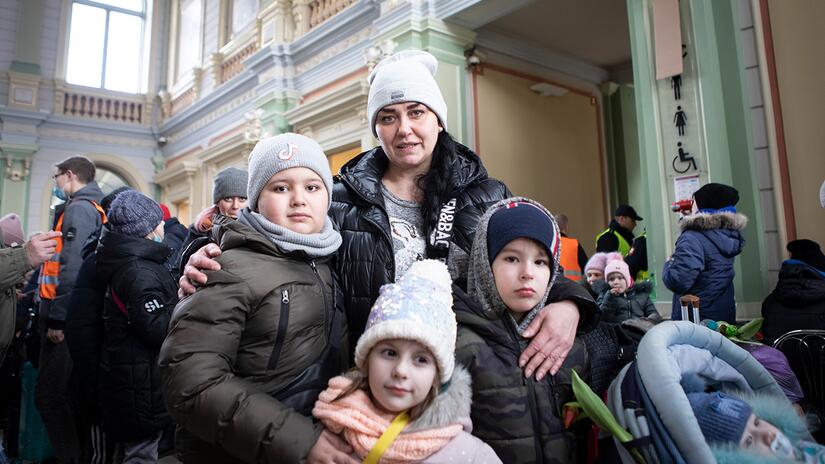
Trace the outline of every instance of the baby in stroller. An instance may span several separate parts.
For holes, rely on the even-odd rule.
[[[690,392],[687,396],[704,437],[710,445],[713,452],[719,462],[790,462],[825,463],[825,446],[798,437],[806,431],[799,421],[799,416],[793,411],[785,409],[769,395],[741,394],[742,398],[716,391],[717,392]],[[784,434],[783,429],[789,431],[789,435]]]
[[[649,331],[639,344],[636,360],[623,368],[607,390],[607,405],[619,424],[630,432],[634,439],[616,446],[624,464],[644,462],[649,464],[763,463],[809,462],[825,463],[825,451],[813,441],[804,423],[774,379],[756,359],[722,335],[703,326],[685,321],[662,322]]]

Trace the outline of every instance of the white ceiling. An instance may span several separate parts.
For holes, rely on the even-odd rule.
[[[629,62],[631,58],[626,1],[622,0],[536,0],[487,24],[482,28],[523,41],[532,43],[559,53],[606,69]]]

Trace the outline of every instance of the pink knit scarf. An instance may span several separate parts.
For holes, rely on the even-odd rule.
[[[331,432],[342,435],[361,459],[365,457],[394,418],[394,414],[383,412],[377,408],[364,390],[358,390],[334,402],[338,396],[351,385],[352,381],[345,377],[339,376],[330,380],[328,389],[320,394],[313,410],[313,415],[320,420]],[[402,432],[383,455],[381,463],[401,463],[420,462],[441,449],[463,430],[463,425],[456,423],[451,425],[408,433]]]

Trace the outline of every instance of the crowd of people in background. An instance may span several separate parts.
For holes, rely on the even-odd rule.
[[[664,320],[655,305],[656,275],[648,266],[646,233],[633,235],[641,216],[629,205],[619,205],[606,229],[595,237],[595,254],[586,256],[586,241],[572,233],[568,218],[529,198],[514,196],[506,185],[490,177],[475,152],[453,139],[447,128],[447,106],[435,81],[436,59],[424,51],[408,50],[382,60],[369,75],[368,120],[379,145],[347,162],[334,179],[321,145],[304,135],[285,133],[259,141],[249,156],[248,170],[228,167],[214,177],[212,202],[187,229],[161,204],[133,189],[123,187],[105,195],[95,181],[95,164],[83,157],[71,157],[54,166],[54,196],[65,201],[55,209],[53,229],[25,241],[9,226],[0,249],[0,361],[17,386],[3,378],[6,453],[16,455],[22,435],[36,443],[33,421],[20,420],[26,375],[36,375],[34,401],[56,461],[63,463],[152,463],[171,452],[183,463],[376,462],[558,463],[594,462],[592,429],[583,422],[565,421],[577,376],[601,394],[633,355],[643,330]],[[680,319],[683,295],[699,297],[701,318],[735,324],[734,259],[743,251],[747,218],[735,209],[740,196],[734,187],[710,182],[695,192],[693,210],[681,218],[674,252],[661,269],[661,281],[673,294],[672,319]],[[766,458],[824,455],[802,432],[777,445],[778,427],[766,429],[747,397],[684,390],[708,441]],[[797,239],[787,245],[791,258],[783,263],[776,288],[763,304],[764,332],[768,342],[794,328],[825,328],[825,256],[816,242]]]

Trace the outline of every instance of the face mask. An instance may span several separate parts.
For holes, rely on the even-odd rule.
[[[66,201],[67,199],[65,192],[60,188],[56,185],[53,186],[52,194],[57,198],[62,201]]]
[[[155,234],[152,238],[153,241],[158,243],[162,243],[163,240],[162,237],[159,236]]]
[[[775,438],[771,444],[770,448],[777,457],[787,459],[795,459],[795,455],[794,448],[789,439],[785,435],[780,432],[778,432]]]

